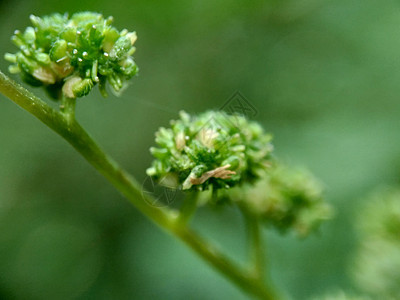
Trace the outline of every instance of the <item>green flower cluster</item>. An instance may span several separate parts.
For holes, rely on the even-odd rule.
[[[392,189],[387,189],[376,193],[372,196],[367,206],[360,212],[359,223],[359,230],[361,242],[352,271],[353,274],[362,289],[372,294],[378,298],[388,300],[400,299],[400,190]]]
[[[43,86],[53,99],[59,99],[63,96],[70,98],[77,98],[87,95],[98,82],[102,96],[107,96],[105,88],[107,80],[115,92],[119,92],[125,85],[127,81],[137,73],[138,69],[132,57],[135,50],[136,33],[125,30],[119,31],[111,25],[112,17],[105,19],[101,14],[90,12],[81,12],[72,15],[69,19],[67,15],[54,14],[40,18],[32,15],[29,17],[34,27],[27,27],[23,33],[17,30],[11,39],[20,50],[15,54],[6,54],[4,58],[14,64],[9,67],[10,73],[20,73],[24,81],[34,86]]]
[[[244,182],[251,182],[260,177],[261,173],[271,165],[271,153],[273,149],[270,135],[264,133],[262,128],[257,123],[249,121],[238,115],[229,115],[223,112],[210,111],[193,117],[184,112],[180,112],[180,119],[171,122],[171,128],[160,128],[156,135],[157,148],[150,148],[151,152],[155,158],[151,168],[147,169],[147,174],[164,183],[174,187],[180,187],[184,190],[195,190],[200,191],[212,188],[214,190],[233,187]]]
[[[307,170],[301,169],[291,169],[276,162],[273,167],[266,172],[264,176],[257,181],[255,185],[246,185],[240,189],[233,189],[225,192],[225,197],[236,203],[251,214],[262,219],[267,225],[271,225],[281,231],[285,232],[290,229],[294,230],[301,236],[305,236],[313,230],[317,228],[322,221],[330,218],[332,214],[331,207],[323,200],[323,188],[321,183],[314,178]]]
[[[258,123],[250,121],[239,115],[229,115],[223,112],[209,111],[197,116],[191,116],[184,112],[180,112],[180,119],[171,121],[171,128],[160,128],[156,135],[157,148],[150,148],[151,152],[155,158],[147,173],[161,184],[170,187],[196,191],[205,191],[200,196],[200,202],[231,203],[238,205],[248,215],[263,220],[265,224],[271,225],[282,231],[293,229],[301,235],[305,235],[318,226],[320,222],[331,216],[331,207],[324,202],[322,195],[322,186],[308,171],[290,169],[277,163],[271,156],[273,148],[271,141],[271,135],[265,133]],[[218,190],[218,198],[212,195]]]

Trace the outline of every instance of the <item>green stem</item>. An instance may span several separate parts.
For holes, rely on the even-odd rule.
[[[261,280],[263,280],[265,276],[264,272],[265,268],[265,259],[264,246],[262,242],[262,234],[259,222],[259,220],[253,216],[246,213],[245,217],[246,221],[247,228],[250,248],[250,258],[252,263],[251,268],[251,272],[253,272],[255,276]]]
[[[65,116],[69,121],[71,121],[75,119],[75,113],[76,99],[63,96],[61,101],[60,110]]]
[[[266,285],[260,280],[244,269],[239,267],[208,242],[192,230],[184,226],[180,226],[176,220],[176,214],[171,210],[164,208],[157,208],[149,205],[146,203],[153,203],[154,199],[145,193],[142,193],[140,185],[112,159],[102,151],[94,141],[71,115],[56,111],[36,96],[10,79],[0,71],[0,92],[24,109],[33,115],[61,136],[69,143],[120,192],[142,213],[164,230],[180,239],[205,260],[238,286],[248,293],[258,297],[261,299],[274,300],[278,299],[273,292],[271,288]]]
[[[191,230],[186,228],[183,228],[176,233],[179,238],[180,238],[191,248],[206,261],[213,266],[243,290],[252,295],[260,299],[271,300],[275,300],[282,299],[275,293],[273,288],[246,270],[234,264],[215,247]]]
[[[184,200],[180,209],[179,214],[177,221],[181,226],[187,226],[187,225],[193,216],[197,208],[199,197],[199,192],[192,192],[188,194],[188,195]]]
[[[265,246],[263,240],[261,222],[259,218],[257,218],[252,214],[244,207],[240,207],[240,208],[245,219],[247,231],[248,241],[249,246],[250,266],[250,273],[261,282],[267,282],[267,285],[272,287],[271,279],[266,272],[266,259]]]

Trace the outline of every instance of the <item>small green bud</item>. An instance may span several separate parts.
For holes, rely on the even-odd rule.
[[[122,36],[116,41],[111,50],[109,54],[110,58],[113,60],[119,60],[125,56],[131,48],[132,46],[131,41],[128,37],[124,36]]]
[[[81,97],[86,95],[90,92],[94,85],[93,81],[90,79],[83,79],[79,77],[75,76],[77,77],[72,77],[67,80],[63,87],[63,92],[66,97],[71,98],[76,98]]]
[[[161,159],[166,158],[167,154],[168,156],[168,151],[167,149],[151,147],[150,150],[151,154],[156,158],[157,158]]]
[[[239,157],[234,155],[226,159],[222,164],[223,165],[228,165],[232,166],[229,168],[233,169],[236,169],[240,167],[240,159]],[[240,145],[240,151],[238,152],[243,152],[245,151],[245,147],[244,145]],[[237,147],[232,150],[237,151],[238,147],[237,149],[238,146],[235,146]]]
[[[50,57],[48,54],[44,53],[35,53],[35,59],[39,64],[46,65],[50,65],[51,62]]]
[[[70,26],[72,27],[67,27],[61,31],[59,39],[54,42],[56,43],[59,41],[63,42],[65,41],[69,46],[75,45],[76,41],[77,30],[76,27]],[[53,47],[58,45],[53,44]]]
[[[8,68],[9,72],[12,74],[16,74],[22,71],[20,69],[18,66],[19,65],[10,65]]]
[[[36,38],[36,34],[34,28],[30,27],[27,27],[24,33],[23,37],[26,44],[34,45]]]
[[[86,95],[90,92],[94,85],[93,81],[91,79],[85,78],[87,79],[84,79],[78,83],[75,84],[72,89],[74,94],[76,98],[81,97]]]
[[[122,63],[121,68],[121,72],[128,77],[130,77],[134,76],[137,72],[137,67],[134,61],[130,58],[128,58]]]
[[[55,41],[52,48],[51,49],[49,55],[50,55],[50,59],[56,63],[63,59],[68,57],[67,46],[67,41],[63,39],[61,39],[56,41]]]
[[[6,53],[4,56],[5,60],[6,60],[12,63],[17,63],[17,58],[15,54]]]
[[[114,45],[115,43],[118,39],[120,35],[118,31],[114,28],[107,28],[104,33],[104,38],[102,42],[102,46],[105,53],[109,53]]]
[[[16,55],[17,63],[24,72],[32,75],[35,70],[40,67],[39,65],[36,61],[32,59],[27,57],[21,53],[17,53]]]
[[[11,38],[12,42],[18,47],[20,47],[25,46],[25,42],[22,38],[21,32],[18,30],[17,29],[14,33],[14,34]]]
[[[32,14],[31,16],[30,14],[30,20],[32,24],[36,27],[41,27],[43,26],[43,22],[41,18],[36,16]]]
[[[103,16],[101,14],[93,12],[89,12],[87,11],[85,12],[79,12],[74,14],[71,18],[71,19],[70,23],[76,26],[78,26],[82,24],[95,23],[104,22]]]
[[[107,77],[111,86],[113,87],[114,91],[119,92],[123,87],[123,83],[124,83],[120,76],[114,73],[112,73]]]

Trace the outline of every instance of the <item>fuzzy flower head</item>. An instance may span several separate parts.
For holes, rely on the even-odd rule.
[[[132,57],[135,50],[136,33],[125,30],[119,31],[111,25],[112,17],[105,19],[101,14],[90,12],[81,12],[72,15],[69,19],[68,15],[54,14],[41,18],[33,15],[29,16],[33,27],[27,27],[23,33],[16,29],[12,40],[19,50],[16,54],[5,54],[5,59],[13,64],[9,67],[10,73],[20,73],[24,81],[34,86],[43,86],[54,99],[58,99],[64,96],[70,98],[77,98],[87,95],[98,82],[103,97],[107,95],[105,87],[107,81],[115,92],[119,92],[125,86],[127,81],[137,73],[138,69]]]
[[[316,229],[321,222],[328,219],[332,216],[332,210],[329,204],[324,200],[323,193],[323,186],[308,170],[301,168],[290,168],[275,161],[273,165],[254,185],[247,185],[239,189],[235,188],[225,192],[223,198],[237,204],[252,215],[260,219],[266,224],[274,227],[282,232],[293,230],[300,236],[306,236],[312,231]]]
[[[229,115],[223,112],[210,111],[196,116],[191,116],[184,112],[180,112],[180,119],[171,121],[171,128],[160,128],[156,135],[156,142],[158,146],[150,149],[155,159],[146,173],[159,181],[168,182],[171,186],[180,187],[184,190],[193,190],[202,191],[210,188],[214,190],[233,187],[244,182],[251,182],[258,178],[260,173],[270,166],[272,147],[270,135],[264,133],[261,127],[257,123],[249,121],[242,116],[234,115]]]
[[[400,250],[400,190],[393,188],[381,188],[370,197],[367,204],[360,214],[359,217],[358,227],[360,235],[364,238],[384,239],[394,243],[398,243]]]
[[[375,299],[400,299],[400,189],[381,189],[372,195],[364,209],[361,210],[359,214],[358,231],[360,239],[360,245],[351,270],[354,277],[360,288],[375,296]]]

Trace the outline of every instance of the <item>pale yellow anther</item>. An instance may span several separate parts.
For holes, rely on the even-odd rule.
[[[186,145],[185,136],[186,135],[182,132],[180,132],[176,135],[175,140],[175,142],[177,150],[183,150]]]
[[[130,32],[125,36],[130,39],[131,43],[132,47],[133,46],[137,39],[137,35],[136,32]]]

